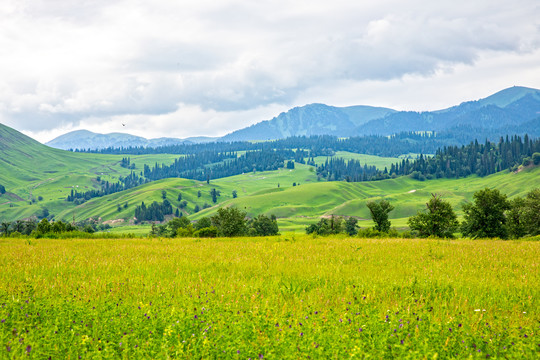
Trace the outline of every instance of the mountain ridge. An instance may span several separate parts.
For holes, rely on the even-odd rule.
[[[386,136],[401,132],[419,131],[451,132],[464,127],[478,128],[479,133],[474,135],[480,138],[491,136],[499,130],[504,132],[527,133],[540,137],[540,131],[535,126],[535,119],[540,117],[540,90],[526,87],[516,86],[502,90],[482,99],[469,101],[444,109],[433,111],[398,111],[390,108],[359,105],[340,107],[317,103],[291,108],[269,120],[264,120],[252,125],[229,133],[221,137],[195,137],[183,139],[166,138],[150,139],[122,133],[100,134],[80,130],[62,135],[46,143],[46,145],[62,149],[100,149],[110,147],[155,147],[169,145],[219,141],[223,142],[244,141],[259,141],[272,140],[294,136],[331,135],[341,137],[372,135],[382,135]]]

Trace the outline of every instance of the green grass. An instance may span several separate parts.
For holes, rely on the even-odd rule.
[[[406,177],[373,182],[356,183],[336,182],[317,182],[277,191],[226,201],[223,205],[234,205],[246,210],[251,217],[257,214],[275,214],[278,218],[281,230],[303,230],[307,224],[318,221],[319,217],[333,215],[358,217],[360,227],[372,226],[369,211],[365,205],[368,201],[386,198],[396,207],[390,214],[392,225],[401,228],[406,227],[408,217],[425,208],[425,204],[433,192],[440,194],[452,204],[458,215],[462,216],[461,205],[467,201],[471,201],[473,193],[486,187],[498,189],[510,197],[521,196],[539,186],[540,166],[517,173],[503,172],[482,178],[476,176],[459,179],[442,179],[426,181],[419,181]],[[192,218],[212,215],[216,209],[207,209],[197,214]]]
[[[128,175],[132,171],[119,166],[123,155],[111,155],[76,153],[51,148],[41,144],[12,129],[0,124],[0,184],[5,186],[8,193],[0,196],[0,220],[9,221],[34,216],[45,206],[52,214],[57,214],[65,209],[74,207],[74,205],[65,201],[72,189],[82,192],[92,189],[100,189],[95,179],[99,176],[106,181],[117,182],[119,177]],[[136,167],[134,171],[141,172],[145,164],[152,166],[156,163],[171,164],[180,155],[141,155],[139,156],[129,156]],[[44,200],[36,201],[41,196]]]
[[[359,161],[362,165],[366,164],[369,166],[375,166],[379,169],[383,171],[386,166],[389,170],[391,165],[401,161],[401,158],[373,156],[373,155],[360,154],[344,151],[337,151],[334,156],[330,157],[323,156],[319,156],[314,158],[316,164],[319,165],[324,164],[325,161],[330,158],[342,158],[347,161],[348,160],[355,160]]]
[[[10,271],[0,271],[0,358],[66,358],[157,358],[292,359],[313,358],[336,359],[359,358],[495,358],[532,359],[538,356],[538,320],[540,292],[540,274],[537,270],[540,256],[540,243],[531,241],[453,241],[386,239],[375,240],[340,237],[326,238],[288,235],[278,237],[204,240],[188,239],[54,240],[0,239],[0,266]]]
[[[523,196],[538,185],[540,174],[540,168],[527,169],[516,174],[507,172],[498,173],[484,178],[474,177],[462,179],[442,179],[427,181],[419,181],[406,177],[381,181],[360,183],[332,182],[317,182],[315,175],[309,166],[297,164],[296,170],[290,171],[285,169],[255,174],[251,173],[212,181],[209,183],[183,179],[167,179],[146,184],[137,188],[89,201],[75,208],[63,211],[58,214],[58,218],[82,220],[99,214],[103,221],[119,219],[124,219],[119,225],[133,223],[134,208],[143,201],[148,204],[154,201],[162,202],[161,193],[165,189],[168,198],[175,208],[180,204],[177,200],[179,192],[188,205],[183,214],[194,220],[213,215],[220,206],[236,206],[244,210],[251,217],[261,214],[275,214],[278,218],[278,223],[282,231],[303,231],[307,224],[315,222],[322,216],[336,215],[358,217],[360,227],[368,227],[373,225],[365,202],[386,198],[396,207],[390,214],[392,225],[401,228],[406,227],[408,217],[423,209],[431,193],[439,193],[452,204],[458,215],[462,216],[461,205],[467,201],[471,201],[473,193],[486,187],[496,188],[511,196]],[[213,204],[210,194],[212,188],[218,189],[221,193],[217,204]],[[193,210],[196,204],[202,207],[205,203],[212,206],[195,214]],[[237,190],[238,198],[233,199],[232,190]],[[299,186],[292,187],[292,182],[298,182]],[[117,205],[122,205],[121,212],[117,211]],[[199,190],[202,197],[196,196]],[[127,203],[127,210],[122,206]]]
[[[130,170],[120,167],[121,155],[110,155],[75,153],[48,148],[11,129],[0,125],[0,154],[4,161],[0,161],[0,183],[7,187],[8,193],[0,196],[0,221],[11,221],[38,214],[44,206],[59,219],[70,221],[74,219],[78,221],[92,217],[107,221],[114,221],[115,231],[144,232],[133,228],[135,207],[143,202],[162,201],[161,192],[165,189],[168,199],[175,208],[179,206],[178,193],[189,204],[181,212],[194,220],[211,215],[221,206],[235,205],[245,210],[250,218],[259,214],[276,214],[281,231],[303,232],[307,224],[318,221],[321,216],[356,216],[361,227],[373,226],[365,202],[385,198],[391,201],[395,208],[390,214],[392,225],[401,228],[406,227],[408,217],[423,209],[431,193],[439,193],[452,204],[461,217],[461,204],[471,200],[474,192],[486,187],[497,188],[511,197],[522,196],[539,185],[540,168],[528,169],[517,174],[505,172],[482,178],[446,179],[419,181],[406,177],[374,182],[356,183],[318,181],[314,167],[298,164],[294,170],[281,169],[276,171],[244,174],[205,182],[174,178],[157,181],[132,189],[100,198],[96,198],[78,206],[64,200],[73,188],[82,191],[98,187],[95,178],[100,175],[104,180],[117,181],[118,177],[129,174]],[[136,164],[138,172],[144,164],[171,163],[179,155],[147,155],[143,156],[131,156],[131,161]],[[381,167],[388,166],[398,159],[339,152],[335,156],[355,159]],[[212,187],[222,192],[217,204],[213,203],[210,194]],[[211,207],[194,214],[195,204],[202,208],[206,204]],[[43,201],[29,204],[29,200],[37,198],[42,195]],[[237,191],[238,198],[233,200],[232,191]],[[326,161],[325,157],[316,161]]]

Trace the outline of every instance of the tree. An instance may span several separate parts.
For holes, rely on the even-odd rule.
[[[419,212],[408,219],[408,223],[411,230],[417,230],[421,237],[434,236],[442,238],[449,238],[453,237],[453,233],[457,231],[459,224],[455,213],[452,208],[451,204],[447,201],[443,200],[438,194],[432,194],[431,199],[426,204],[426,212]]]
[[[162,190],[161,193],[162,199],[166,199],[167,197],[167,192],[164,190]]]
[[[168,232],[169,236],[174,237],[177,233],[179,228],[186,228],[191,224],[190,220],[186,217],[178,217],[171,220],[167,223]]]
[[[197,193],[197,197],[200,198],[202,195],[201,191],[199,190]]]
[[[51,226],[49,222],[46,218],[43,218],[38,224],[36,230],[37,233],[41,234],[45,234],[50,232],[51,230]]]
[[[540,153],[536,152],[532,154],[532,161],[534,165],[539,165],[540,163]]]
[[[220,192],[218,191],[214,188],[212,188],[210,193],[212,198],[212,201],[215,203],[217,203],[217,197],[220,196]]]
[[[238,194],[237,196],[237,191],[235,190],[232,191],[232,196],[233,198],[237,198]]]
[[[203,217],[196,222],[194,227],[195,227],[196,230],[200,230],[204,228],[207,228],[213,225],[210,218],[208,217]]]
[[[510,205],[505,194],[500,193],[500,190],[486,188],[473,194],[474,202],[463,205],[464,217],[464,221],[462,224],[462,231],[465,236],[476,238],[490,238],[496,237],[505,239],[507,237],[507,233],[505,211],[510,209]]]
[[[534,236],[540,234],[540,189],[537,188],[528,193],[525,198],[516,198],[510,201],[510,210],[506,213],[507,219],[507,228],[510,236],[514,238],[519,238],[528,235]]]
[[[353,236],[357,234],[357,224],[358,220],[356,218],[350,217],[345,221],[345,231],[349,236]]]
[[[279,232],[276,216],[271,214],[271,218],[261,214],[251,220],[249,224],[253,231],[255,235],[260,236],[268,236],[277,235]]]
[[[228,237],[245,235],[246,231],[246,212],[242,211],[237,208],[233,207],[223,208],[218,209],[217,214],[211,218],[212,224],[218,228],[218,235]]]
[[[0,194],[5,194],[6,192],[6,190],[4,186],[2,185],[0,185]]]
[[[179,193],[177,199],[177,201],[180,201],[178,202],[182,201],[182,193]]]
[[[507,222],[507,229],[510,237],[515,238],[519,238],[525,236],[527,233],[527,228],[525,218],[526,209],[525,202],[523,198],[518,197],[509,201],[510,208],[506,214]]]
[[[540,189],[538,188],[528,193],[525,199],[525,204],[526,208],[525,215],[525,222],[527,225],[528,234],[533,235],[540,235]]]
[[[374,229],[383,232],[388,232],[390,229],[391,223],[388,219],[388,215],[394,208],[394,206],[390,204],[387,200],[382,200],[378,202],[372,201],[367,203],[366,205],[370,211],[372,218],[375,223]]]
[[[2,222],[0,225],[0,232],[6,235],[9,235],[10,233],[10,229],[11,223],[9,222]]]
[[[321,218],[318,223],[309,225],[306,229],[307,234],[315,233],[319,235],[324,235],[337,234],[343,232],[343,219],[340,217],[336,217],[332,214],[331,218]]]

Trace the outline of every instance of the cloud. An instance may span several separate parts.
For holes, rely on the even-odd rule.
[[[376,2],[326,1],[219,1],[102,1],[82,2],[5,0],[0,7],[0,46],[7,55],[0,58],[0,121],[27,132],[49,134],[51,128],[64,129],[86,127],[107,128],[123,117],[143,127],[150,121],[183,134],[186,128],[197,134],[204,130],[223,133],[274,116],[268,112],[307,102],[344,102],[332,94],[342,94],[342,98],[361,103],[361,93],[376,102],[384,101],[384,95],[401,88],[413,95],[412,87],[420,83],[428,89],[444,83],[449,92],[463,87],[458,81],[469,81],[456,75],[468,68],[485,75],[468,84],[472,88],[485,88],[485,82],[502,83],[510,75],[486,64],[491,71],[483,72],[479,67],[489,62],[485,58],[500,59],[499,67],[512,71],[503,65],[506,58],[516,68],[528,66],[529,76],[515,70],[517,83],[537,76],[538,68],[530,58],[539,62],[540,34],[539,6],[535,0],[501,1],[457,1],[448,3],[414,0],[406,2],[385,0]],[[428,97],[434,92],[426,90],[417,94]],[[360,90],[371,85],[375,90]]]

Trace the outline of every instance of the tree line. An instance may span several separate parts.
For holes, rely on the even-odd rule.
[[[329,181],[368,181],[392,178],[399,176],[408,175],[419,180],[438,178],[458,178],[465,177],[475,174],[479,176],[485,176],[508,169],[515,170],[521,165],[540,164],[540,139],[530,139],[526,134],[523,140],[520,136],[501,138],[497,144],[487,140],[482,145],[476,140],[467,145],[457,146],[447,146],[437,150],[434,156],[425,156],[421,154],[416,160],[403,159],[399,162],[391,165],[390,169],[379,170],[365,166],[363,168],[357,160],[330,159],[323,164],[317,167],[317,174]]]
[[[336,151],[344,151],[388,157],[392,157],[408,153],[433,153],[442,146],[457,145],[470,141],[470,131],[467,140],[462,139],[456,140],[453,135],[443,133],[409,132],[402,132],[391,136],[372,135],[341,138],[329,135],[305,136],[294,136],[284,139],[261,142],[238,141],[232,142],[217,142],[193,144],[182,144],[157,147],[113,147],[97,150],[74,150],[78,152],[86,152],[108,154],[141,155],[146,154],[184,154],[189,155],[205,153],[227,153],[243,151],[256,151],[302,149],[309,151],[312,156],[333,156]]]
[[[274,215],[268,216],[262,214],[250,219],[247,217],[247,213],[235,207],[220,208],[214,216],[210,217],[204,217],[195,222],[191,222],[187,217],[176,217],[164,224],[160,225],[153,224],[150,236],[175,237],[215,237],[260,236],[270,236],[279,234],[279,230],[276,217]]]
[[[473,238],[488,238],[515,239],[527,236],[535,236],[540,235],[540,189],[534,189],[523,198],[519,197],[509,200],[506,195],[495,189],[486,188],[474,193],[473,201],[463,205],[464,219],[460,224],[450,203],[437,194],[433,194],[426,204],[425,210],[418,212],[407,220],[412,233],[408,233],[406,237],[420,236],[425,237],[452,238],[456,232],[461,232],[463,236]],[[396,208],[391,203],[384,199],[379,201],[371,201],[366,204],[370,212],[372,219],[375,224],[372,230],[364,231],[362,235],[367,237],[388,236],[396,236],[397,232],[392,230],[388,214]],[[318,223],[309,225],[306,229],[307,234],[315,233],[321,235],[336,234],[345,232],[351,235],[357,235],[358,231],[356,227],[357,221],[351,217],[346,220],[340,217],[333,217],[329,218],[322,218]]]

